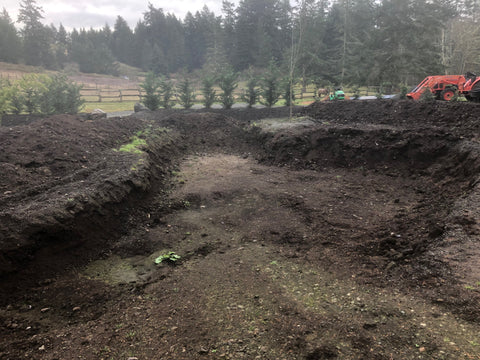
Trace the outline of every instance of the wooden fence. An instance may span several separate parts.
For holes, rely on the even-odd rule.
[[[141,88],[121,89],[97,88],[89,88],[83,87],[80,92],[82,99],[86,102],[112,102],[135,101],[140,101],[144,94],[144,92]]]
[[[145,94],[144,90],[140,88],[121,89],[115,88],[97,88],[83,87],[80,92],[83,100],[88,103],[99,102],[122,102],[126,101],[139,102]],[[300,86],[294,88],[295,98],[298,99],[314,99],[316,96],[315,89],[311,86],[304,88]],[[359,92],[361,96],[375,95],[379,92],[380,86],[369,86],[367,87],[363,87]],[[236,101],[241,101],[242,95],[246,89],[237,88],[236,92],[234,94]],[[200,101],[204,98],[201,93],[197,91],[196,94],[196,101]],[[178,94],[173,94],[172,100],[178,102]],[[352,92],[347,90],[347,94]]]

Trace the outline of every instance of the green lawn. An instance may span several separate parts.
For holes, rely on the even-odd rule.
[[[100,109],[106,112],[129,111],[133,111],[136,101],[125,101],[123,102],[99,102],[85,103],[84,107],[82,108],[81,112],[89,113],[96,109]]]

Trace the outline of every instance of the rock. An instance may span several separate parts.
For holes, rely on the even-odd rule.
[[[209,351],[203,347],[202,346],[198,352],[200,355],[204,355],[208,354]]]
[[[95,109],[89,114],[88,119],[91,120],[96,120],[100,119],[105,118],[107,117],[107,113],[100,109]]]
[[[38,350],[41,351],[45,351],[46,350],[45,345],[43,345],[39,347]]]
[[[146,111],[150,111],[146,106],[141,103],[136,103],[134,106],[134,110],[135,114],[137,112]]]

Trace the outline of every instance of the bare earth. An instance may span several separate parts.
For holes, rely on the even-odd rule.
[[[0,268],[2,277],[0,303],[0,359],[471,359],[480,359],[480,191],[479,128],[477,104],[353,101],[342,103],[317,104],[296,111],[300,117],[289,120],[268,109],[206,112],[162,111],[97,121],[67,117],[39,120],[28,126],[0,127]],[[139,153],[117,151],[134,134],[147,140]],[[175,263],[154,264],[157,257],[172,251],[182,257]]]

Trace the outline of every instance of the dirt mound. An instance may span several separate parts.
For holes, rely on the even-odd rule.
[[[332,122],[338,124],[375,124],[390,125],[414,129],[430,127],[437,127],[456,136],[462,136],[468,139],[478,139],[480,125],[477,120],[478,116],[479,105],[474,103],[454,102],[442,102],[424,103],[411,101],[377,100],[364,100],[366,101],[325,102],[316,102],[305,108],[302,114],[310,116],[320,122]]]
[[[189,151],[215,151],[215,149],[227,149],[243,145],[245,137],[241,122],[222,114],[206,112],[208,113],[179,113],[173,114],[157,122],[159,125],[174,129],[182,134],[183,138],[182,145]]]
[[[0,272],[10,272],[24,266],[37,257],[35,253],[39,251],[54,255],[88,242],[91,247],[90,253],[105,246],[101,242],[111,238],[108,233],[115,229],[119,233],[125,230],[117,207],[135,192],[143,192],[150,187],[150,182],[154,174],[149,159],[140,154],[118,151],[121,145],[129,143],[132,136],[147,127],[147,123],[134,118],[110,119],[98,121],[85,121],[74,116],[56,116],[37,121],[28,126],[6,127],[0,128],[0,190],[3,195],[0,200],[0,246],[2,250],[0,261]],[[168,147],[173,140],[173,136],[163,142],[162,153],[171,154]],[[162,163],[156,163],[157,167],[167,166],[169,159]],[[48,261],[48,255],[43,255],[43,261]],[[79,259],[89,258],[87,254]],[[70,258],[61,264],[69,263]],[[52,268],[60,268],[52,264]]]

